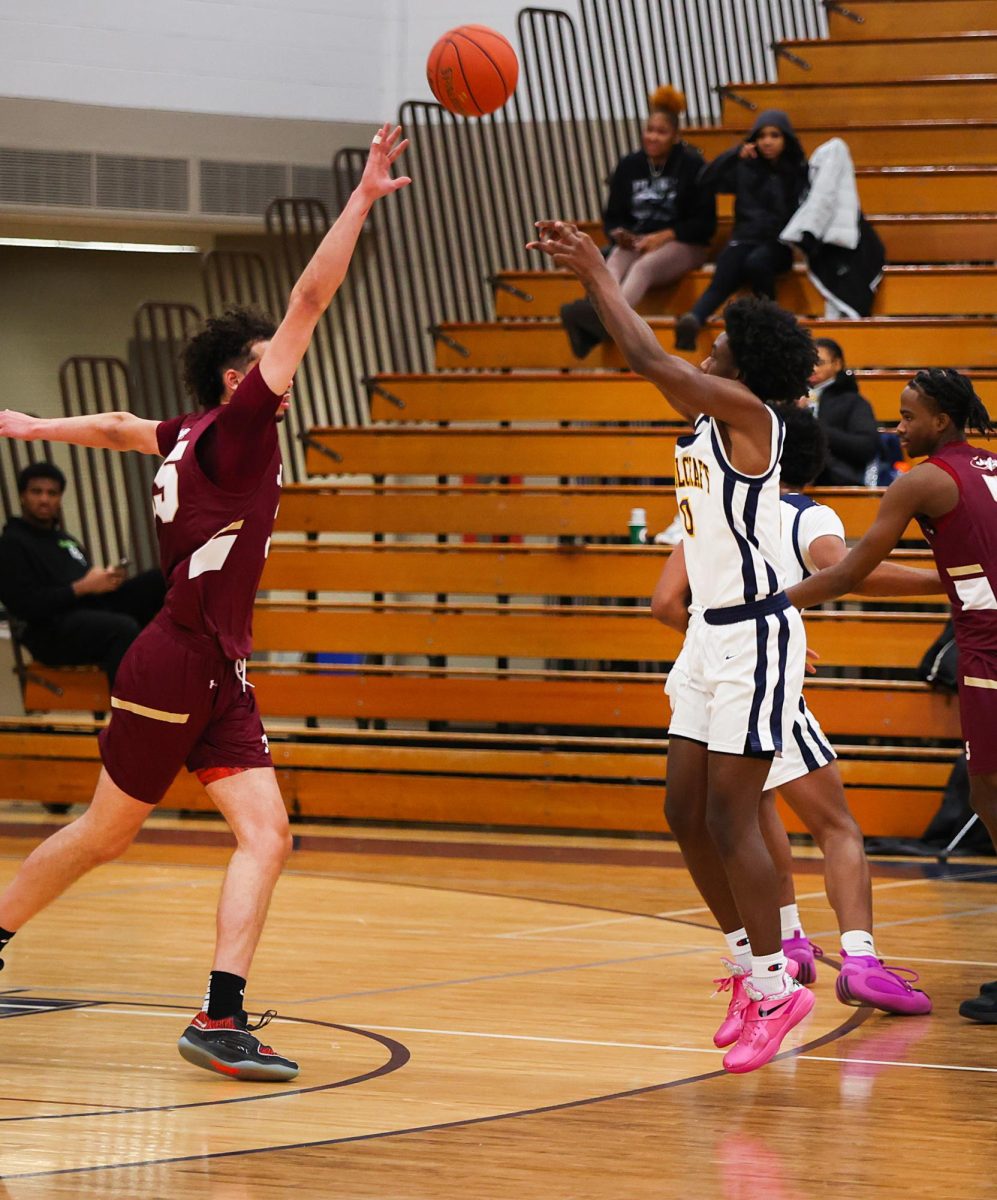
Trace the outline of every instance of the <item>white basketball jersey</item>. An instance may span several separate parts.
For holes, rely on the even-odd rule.
[[[817,569],[810,555],[809,546],[821,536],[835,536],[845,541],[845,532],[841,519],[833,509],[797,493],[788,493],[781,496],[782,514],[782,562],[786,588],[794,586],[815,573]]]
[[[775,412],[767,408],[771,423],[769,467],[762,476],[748,476],[736,471],[727,460],[717,422],[706,415],[697,418],[693,434],[679,439],[676,446],[675,484],[693,606],[706,609],[727,607],[758,601],[783,590],[779,460],[782,448],[783,424]]]

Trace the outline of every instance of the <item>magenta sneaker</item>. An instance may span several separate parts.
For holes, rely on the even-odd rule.
[[[904,1015],[924,1015],[932,1011],[932,1001],[926,993],[911,986],[919,977],[915,971],[904,967],[888,967],[879,959],[873,956],[850,956],[842,950],[842,966],[836,981],[836,995],[842,1003],[856,1007],[868,1005],[889,1013]]]
[[[750,971],[743,969],[734,962],[724,958],[722,964],[728,972],[726,976],[714,980],[716,988],[713,995],[730,990],[731,994],[726,1016],[714,1036],[714,1043],[717,1048],[724,1048],[733,1044],[737,1041],[743,1027],[744,1013],[751,1001],[745,991],[744,983],[750,976]]]
[[[816,981],[816,959],[823,956],[823,951],[811,942],[809,938],[798,929],[791,937],[782,939],[782,947],[787,959],[796,962],[798,969],[796,979],[801,985],[809,986]]]
[[[716,987],[713,996],[730,989],[731,995],[726,1016],[714,1036],[714,1043],[719,1049],[735,1044],[741,1033],[744,1021],[744,1014],[751,1001],[745,991],[745,984],[750,977],[750,971],[741,968],[734,962],[725,958],[721,962],[728,972],[727,976],[714,980]],[[787,958],[787,974],[792,978],[796,978],[799,965],[795,960]]]
[[[789,990],[775,996],[764,996],[748,983],[744,986],[750,1002],[744,1013],[744,1026],[738,1041],[724,1057],[723,1066],[729,1073],[747,1073],[768,1063],[778,1052],[787,1033],[809,1015],[815,1004],[814,994],[794,981]]]

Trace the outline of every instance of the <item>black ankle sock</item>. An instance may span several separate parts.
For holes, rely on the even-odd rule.
[[[212,1020],[221,1020],[243,1014],[243,1001],[246,982],[244,978],[222,971],[211,971],[205,1005],[208,1017]]]

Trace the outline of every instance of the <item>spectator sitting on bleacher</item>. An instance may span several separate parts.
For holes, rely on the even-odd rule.
[[[815,339],[819,360],[810,378],[811,392],[802,402],[814,411],[826,436],[828,447],[826,466],[816,482],[818,486],[861,486],[868,483],[867,473],[878,457],[880,436],[876,419],[871,405],[859,392],[853,374],[847,370],[842,347],[831,338]]]
[[[604,218],[604,230],[612,245],[606,262],[631,307],[636,307],[650,288],[668,286],[704,264],[716,226],[716,210],[714,194],[697,183],[705,164],[700,152],[679,138],[679,115],[685,108],[685,95],[665,84],[649,96],[649,114],[643,128],[640,149],[622,157],[613,171]],[[583,359],[597,344],[610,339],[587,297],[561,307],[561,317],[575,356]]]
[[[162,606],[165,588],[161,572],[151,569],[126,580],[124,561],[113,567],[91,566],[82,544],[63,529],[61,508],[66,479],[59,467],[41,461],[21,470],[17,482],[23,516],[11,516],[0,536],[0,601],[10,614],[16,635],[38,661],[49,666],[100,665],[113,685],[115,672],[129,645]]]
[[[723,153],[705,168],[699,183],[714,192],[734,194],[734,223],[730,239],[717,258],[712,283],[690,310],[676,322],[675,345],[678,349],[695,351],[700,328],[731,294],[746,285],[757,295],[774,299],[777,276],[790,270],[793,260],[791,248],[779,240],[782,230],[798,207],[808,183],[807,159],[787,114],[776,109],[762,111],[743,142]]]

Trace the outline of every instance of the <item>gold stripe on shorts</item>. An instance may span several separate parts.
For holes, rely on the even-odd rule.
[[[962,679],[966,686],[994,689],[997,689],[997,680],[990,679],[979,677],[972,677],[967,676]]]
[[[950,577],[954,578],[983,573],[983,567],[979,564],[970,564],[970,565],[948,568],[946,569]]]
[[[189,713],[174,713],[149,707],[111,696],[111,707],[131,712],[137,715],[171,724],[185,724],[189,719]]]

